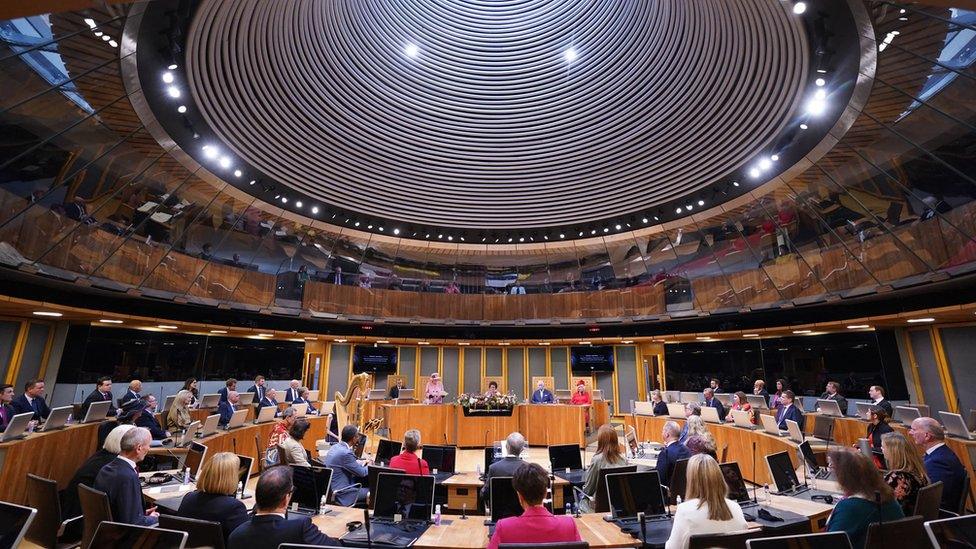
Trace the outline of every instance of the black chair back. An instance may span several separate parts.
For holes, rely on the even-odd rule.
[[[866,535],[864,549],[890,549],[894,546],[905,547],[928,547],[929,543],[923,525],[925,521],[922,517],[917,515],[896,520],[870,524]]]
[[[971,494],[971,489],[970,476],[966,473],[962,484],[962,488],[957,508],[952,510],[958,515],[961,516],[965,514],[967,503]]]
[[[78,494],[84,519],[84,526],[81,544],[82,548],[90,547],[94,538],[99,525],[104,521],[112,521],[112,514],[109,500],[107,494],[98,490],[91,488],[84,484],[78,484]]]
[[[46,548],[56,547],[58,540],[58,534],[61,529],[61,511],[56,481],[46,479],[27,473],[27,502],[29,506],[37,509],[37,513],[24,538],[31,542]]]
[[[502,544],[499,545],[499,549],[584,549],[588,549],[589,545],[588,542],[582,541],[576,542],[567,542],[545,543],[521,544],[516,543]]]
[[[944,485],[942,481],[937,481],[921,488],[917,493],[915,505],[913,511],[913,515],[918,515],[923,517],[924,521],[937,520],[939,517],[939,509]]]
[[[600,470],[596,487],[596,492],[593,504],[593,512],[598,513],[606,513],[610,511],[608,492],[606,488],[606,476],[610,474],[630,473],[638,471],[636,466],[625,466],[623,467],[609,467]]]
[[[223,533],[221,523],[162,514],[159,517],[159,527],[166,529],[187,533],[186,548],[211,547],[215,549],[225,549]]]
[[[163,528],[139,526],[108,521],[104,521],[99,525],[88,549],[119,548],[162,549],[184,549],[188,537],[187,533]]]
[[[752,530],[750,531],[736,532],[721,534],[704,534],[692,535],[689,539],[688,549],[708,549],[719,547],[726,549],[746,549],[748,540],[757,538],[762,536],[762,530]]]

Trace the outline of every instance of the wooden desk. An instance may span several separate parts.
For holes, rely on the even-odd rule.
[[[460,511],[464,507],[469,515],[480,513],[478,495],[480,490],[484,485],[475,471],[457,474],[444,481],[442,485],[448,490],[448,508],[454,511]],[[554,492],[553,496],[555,508],[563,508],[565,504],[564,493],[565,488],[569,486],[569,482],[557,476],[553,484]]]
[[[26,491],[27,473],[57,481],[59,489],[65,488],[77,470],[96,449],[99,423],[71,425],[61,430],[30,434],[24,439],[0,444],[0,500],[23,505],[27,504]]]
[[[520,430],[518,410],[513,410],[512,414],[507,416],[499,415],[485,415],[473,414],[465,417],[462,406],[455,406],[456,439],[457,447],[464,448],[483,448],[490,445],[495,441],[503,440],[512,432]]]
[[[456,445],[455,406],[451,404],[443,404],[431,405],[419,404],[397,405],[386,404],[382,406],[385,422],[389,430],[389,438],[398,441],[402,440],[405,432],[410,429],[418,429],[421,433],[421,439],[424,444],[441,444]]]
[[[591,430],[594,432],[602,425],[610,423],[609,401],[603,400],[597,400],[592,403],[591,408]]]
[[[585,407],[572,405],[556,404],[522,404],[517,407],[519,430],[531,445],[542,446],[576,444],[581,447],[585,446],[584,428],[585,424]]]

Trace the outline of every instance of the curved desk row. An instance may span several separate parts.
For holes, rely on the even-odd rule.
[[[482,448],[507,437],[513,431],[521,432],[532,446],[543,446],[565,444],[576,444],[581,447],[585,446],[584,428],[586,406],[553,404],[547,405],[519,404],[511,415],[465,414],[460,406],[453,404],[429,405],[420,404],[392,405],[383,405],[383,417],[391,439],[400,440],[408,429],[419,429],[424,443],[456,445],[462,448]]]

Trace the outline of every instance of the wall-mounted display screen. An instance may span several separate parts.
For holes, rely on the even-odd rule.
[[[612,346],[587,346],[585,347],[571,347],[570,351],[571,367],[573,372],[614,372],[614,350]]]
[[[380,373],[395,374],[397,370],[397,365],[398,349],[395,347],[373,346],[365,345],[358,345],[354,347],[353,358],[353,373]]]

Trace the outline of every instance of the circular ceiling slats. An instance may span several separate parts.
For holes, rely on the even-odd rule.
[[[284,184],[333,206],[399,221],[482,229],[534,228],[586,222],[629,214],[697,191],[739,168],[764,151],[794,111],[807,75],[807,47],[800,20],[780,0],[662,0],[651,2],[587,1],[392,0],[384,2],[205,0],[198,9],[187,40],[187,68],[191,89],[206,121],[239,158]],[[564,53],[572,47],[579,57],[570,63]],[[409,43],[418,48],[415,58],[406,53]]]

